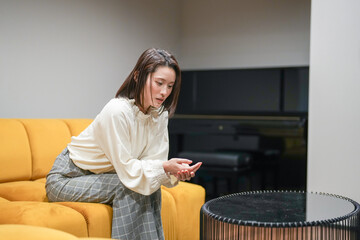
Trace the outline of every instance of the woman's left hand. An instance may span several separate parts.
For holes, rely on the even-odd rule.
[[[191,180],[191,178],[195,176],[194,172],[191,172],[191,173],[187,170],[182,170],[177,172],[177,176],[176,176],[180,181],[184,181],[188,180],[187,181]],[[183,165],[187,165],[188,168],[190,166],[187,164],[181,164]]]
[[[193,162],[192,161],[187,159],[173,158],[163,163],[164,171],[175,176],[178,180],[183,181],[189,180],[193,177],[195,176],[195,172],[199,169],[202,163],[203,162],[199,162],[191,166],[188,165]]]
[[[183,163],[181,164],[187,168],[191,168],[188,170],[189,169],[184,169],[177,172],[177,176],[176,177],[181,181],[187,181],[191,180],[191,178],[195,177],[195,173],[201,165],[201,163],[198,163],[190,167],[188,164]]]

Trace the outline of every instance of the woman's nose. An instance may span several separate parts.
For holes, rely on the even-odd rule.
[[[159,92],[163,95],[167,95],[168,91],[168,89],[166,85],[165,87],[163,87],[161,88],[161,92]]]

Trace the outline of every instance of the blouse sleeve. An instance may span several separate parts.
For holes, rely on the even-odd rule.
[[[133,121],[129,117],[129,112],[124,111],[120,108],[112,108],[110,106],[104,108],[102,112],[98,115],[98,119],[97,123],[94,127],[94,133],[98,143],[103,150],[106,156],[112,164],[120,180],[127,188],[144,195],[149,195],[159,189],[161,185],[172,186],[176,183],[166,174],[163,168],[163,162],[167,160],[168,150],[167,119],[165,129],[159,134],[155,134],[153,141],[147,146],[141,159],[131,156],[132,148],[131,140],[130,130],[132,131],[130,121]]]
[[[156,140],[151,142],[148,146],[144,152],[144,154],[141,158],[141,160],[145,163],[149,162],[153,159],[164,159],[166,162],[168,158],[169,142],[167,123],[168,122],[166,119],[165,124],[163,121],[163,126],[159,126],[162,130],[159,135],[159,136],[156,137]],[[176,186],[178,184],[178,180],[175,176],[168,174],[170,175],[167,174],[168,177],[165,182],[164,180],[161,184],[169,188]],[[163,161],[161,161],[161,166],[163,172],[164,170],[162,165]],[[148,167],[148,168],[152,169],[151,162]]]

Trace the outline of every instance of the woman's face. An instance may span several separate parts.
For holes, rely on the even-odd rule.
[[[148,75],[146,83],[144,87],[144,107],[143,112],[146,113],[150,106],[157,108],[161,107],[164,102],[171,93],[176,79],[175,71],[171,68],[166,66],[159,66],[154,73]]]

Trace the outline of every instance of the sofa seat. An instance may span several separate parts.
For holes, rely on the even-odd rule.
[[[79,237],[84,237],[89,236],[98,237],[111,236],[112,209],[111,206],[105,204],[74,202],[64,202],[48,203],[45,191],[45,183],[42,181],[18,181],[20,182],[0,183],[0,209],[4,209],[0,217],[0,224],[24,224],[38,226],[45,226],[67,232]],[[175,213],[177,211],[175,199],[166,187],[162,187],[162,218],[164,230],[168,239],[176,239],[176,234],[178,227],[176,214],[167,214],[166,211]],[[76,226],[75,230],[68,226]],[[65,213],[61,216],[58,212]]]
[[[71,136],[76,136],[91,123],[92,119],[0,119],[0,145],[2,149],[0,153],[0,224],[7,224],[30,225],[55,229],[62,232],[66,232],[75,237],[94,237],[111,238],[112,206],[96,203],[68,202],[48,202],[45,189],[46,175],[50,170],[56,157],[66,146],[70,142]],[[166,240],[175,239],[181,240],[199,239],[200,208],[205,203],[205,189],[199,185],[184,182],[180,182],[178,186],[171,188],[162,187],[162,206],[161,215]]]
[[[108,238],[79,238],[71,234],[62,231],[44,227],[32,226],[27,225],[11,224],[0,225],[0,235],[2,240],[17,240],[21,239],[32,240],[78,240],[82,239],[91,240],[111,240]]]
[[[64,231],[79,237],[85,237],[89,236],[88,233],[86,220],[83,217],[79,212],[71,208],[57,204],[43,202],[23,201],[9,201],[7,202],[0,202],[1,215],[0,216],[0,224],[20,224],[46,227]]]
[[[14,181],[16,182],[11,182],[1,183],[0,186],[0,196],[9,200],[14,201],[30,201],[47,202],[48,200],[46,195],[45,184],[41,182],[33,181]]]

